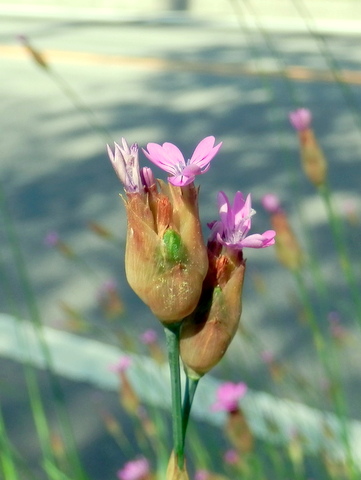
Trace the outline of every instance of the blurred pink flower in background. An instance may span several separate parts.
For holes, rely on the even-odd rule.
[[[218,389],[216,393],[216,402],[211,406],[212,411],[224,411],[231,412],[237,410],[239,401],[246,393],[248,388],[246,384],[242,382],[238,383],[226,382],[221,385]]]
[[[266,350],[261,353],[261,357],[263,361],[267,364],[272,363],[274,360],[274,355],[272,351]]]
[[[150,466],[148,460],[144,457],[140,457],[140,458],[127,462],[122,469],[117,472],[118,480],[145,480],[150,472]]]
[[[120,373],[123,372],[128,369],[131,364],[132,364],[132,360],[131,357],[124,355],[114,364],[109,365],[109,370],[116,373]]]
[[[297,131],[301,131],[305,130],[309,128],[312,120],[312,116],[311,111],[305,108],[300,108],[298,109],[290,112],[289,115],[289,119],[291,124]]]
[[[210,476],[208,471],[203,469],[199,470],[197,470],[195,474],[194,480],[208,480],[208,479]]]
[[[232,449],[228,449],[224,454],[223,458],[225,462],[226,463],[230,465],[234,465],[238,463],[240,459],[239,453],[236,450]]]
[[[44,244],[49,247],[53,247],[57,245],[59,242],[59,234],[55,231],[49,231],[44,238]]]
[[[112,292],[116,291],[117,285],[115,280],[113,279],[109,279],[105,281],[104,281],[102,285],[100,285],[98,294],[100,299]]]
[[[147,330],[143,332],[140,336],[140,339],[143,344],[148,345],[152,344],[156,342],[158,338],[158,335],[156,331],[152,329],[147,329]]]
[[[280,209],[280,201],[279,197],[275,194],[271,193],[267,193],[269,194],[264,195],[262,199],[262,204],[265,210],[271,213],[275,213],[279,211]]]

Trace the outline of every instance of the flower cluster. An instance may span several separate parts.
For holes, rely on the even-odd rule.
[[[237,192],[232,203],[224,192],[218,192],[218,204],[220,219],[209,223],[210,232],[208,243],[204,242],[198,208],[199,189],[194,186],[195,177],[209,170],[211,162],[221,148],[221,143],[216,144],[214,136],[208,136],[197,145],[191,158],[186,161],[180,149],[171,143],[158,144],[150,143],[142,150],[146,158],[169,174],[167,183],[154,177],[150,167],[140,169],[137,143],[129,146],[124,139],[112,149],[108,145],[108,153],[112,164],[125,189],[124,202],[127,214],[127,231],[125,261],[126,276],[130,286],[165,326],[171,374],[174,448],[168,464],[166,476],[167,480],[189,480],[184,461],[184,444],[188,419],[192,402],[189,389],[181,409],[181,388],[179,362],[179,353],[193,393],[199,379],[219,362],[227,350],[238,328],[242,307],[242,293],[246,264],[243,254],[243,248],[264,248],[275,244],[275,232],[269,229],[262,234],[249,234],[254,210],[251,205],[251,196]],[[234,418],[237,429],[244,420],[237,407],[238,401],[245,393],[247,387],[243,384],[226,384],[218,397],[215,409],[239,413]],[[141,340],[151,347],[155,342],[154,332],[148,330]],[[127,475],[122,470],[117,476],[122,480],[130,480],[147,477]],[[125,378],[124,370],[127,366],[124,360],[113,367]],[[208,477],[208,472],[200,472],[199,476]]]
[[[204,244],[198,210],[198,190],[194,185],[195,176],[205,173],[221,147],[222,143],[216,144],[214,136],[205,137],[197,146],[187,162],[180,150],[171,143],[158,144],[150,142],[143,151],[146,158],[170,174],[167,183],[155,179],[149,167],[139,168],[139,149],[137,143],[129,146],[123,137],[120,144],[115,143],[114,151],[108,146],[108,153],[112,164],[125,189],[125,203],[128,221],[125,265],[128,282],[141,299],[148,305],[156,316],[166,325],[177,323],[188,317],[188,325],[195,322],[189,318],[200,304],[213,298],[213,316],[225,317],[230,314],[238,319],[240,315],[240,297],[245,265],[242,254],[243,247],[263,248],[274,244],[275,231],[269,230],[261,234],[248,235],[251,225],[251,219],[255,212],[251,206],[251,195],[244,198],[241,192],[237,192],[232,205],[224,191],[218,193],[219,220],[209,224],[211,229],[208,245]],[[234,337],[235,320],[227,337]],[[190,338],[186,332],[183,337]],[[223,307],[228,302],[228,308]]]

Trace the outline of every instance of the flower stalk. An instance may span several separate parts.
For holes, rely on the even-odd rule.
[[[186,435],[189,419],[190,414],[193,401],[195,395],[199,380],[199,378],[194,378],[187,376],[186,379],[185,392],[183,401],[182,412],[182,416],[183,438],[183,447],[184,449]]]
[[[172,414],[173,434],[173,446],[177,464],[180,469],[183,469],[184,465],[184,448],[183,427],[182,412],[181,389],[180,371],[179,348],[179,337],[181,322],[165,327],[166,341],[170,371],[171,381]]]

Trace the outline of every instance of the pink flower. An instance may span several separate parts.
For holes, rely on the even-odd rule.
[[[235,196],[232,208],[225,192],[218,192],[218,203],[221,220],[208,224],[211,229],[210,241],[216,240],[223,245],[235,250],[240,250],[245,247],[256,248],[262,248],[270,246],[275,243],[275,231],[269,230],[261,234],[254,234],[246,237],[251,227],[251,218],[256,212],[251,207],[251,197],[249,194],[245,201],[242,194],[239,190]]]
[[[129,147],[125,139],[122,137],[122,147],[115,142],[114,155],[108,144],[107,147],[107,151],[113,167],[118,177],[124,185],[126,192],[130,193],[141,192],[143,188],[142,180],[140,176],[138,154],[138,145],[134,144]]]
[[[278,196],[274,194],[270,193],[267,194],[262,197],[262,204],[265,210],[271,213],[275,213],[279,211],[280,211],[280,200]]]
[[[141,480],[146,479],[150,472],[150,466],[148,461],[145,457],[141,457],[135,460],[127,462],[122,469],[117,472],[118,480]]]
[[[240,459],[239,453],[235,450],[234,449],[230,449],[225,452],[223,457],[225,462],[230,465],[234,465],[238,463]]]
[[[44,244],[49,247],[53,247],[57,245],[59,242],[59,237],[58,233],[54,231],[49,231],[51,232],[48,232],[44,239]]]
[[[195,474],[194,480],[208,480],[210,476],[209,472],[207,470],[201,469],[203,470],[197,470]]]
[[[230,412],[238,409],[238,404],[240,399],[243,398],[246,393],[248,388],[246,384],[242,382],[238,383],[226,382],[219,387],[216,393],[216,401],[211,408],[214,411],[226,411]]]
[[[156,331],[152,329],[148,329],[141,334],[140,339],[145,345],[149,345],[155,343],[157,340],[158,336]]]
[[[99,298],[101,298],[101,299],[107,296],[108,294],[116,291],[116,281],[113,279],[108,279],[100,286],[99,291]]]
[[[116,373],[120,373],[123,372],[128,369],[132,362],[132,361],[131,357],[125,355],[121,357],[120,358],[116,363],[109,366],[109,370]]]
[[[147,143],[147,150],[143,149],[145,156],[156,165],[172,175],[167,179],[171,184],[177,186],[184,186],[193,182],[196,175],[205,173],[210,167],[210,163],[221,147],[222,142],[214,147],[215,139],[212,135],[203,139],[196,148],[191,158],[186,162],[183,155],[177,146],[168,142],[161,145],[154,143]]]
[[[309,128],[312,120],[312,116],[311,111],[305,108],[300,108],[296,110],[289,113],[289,118],[290,122],[295,129],[295,130],[300,131],[301,131],[305,130]]]
[[[267,364],[270,364],[274,362],[274,356],[273,352],[269,351],[270,350],[266,350],[262,352],[261,355],[262,360]]]

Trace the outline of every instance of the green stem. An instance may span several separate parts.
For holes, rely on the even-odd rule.
[[[324,201],[332,232],[339,257],[342,271],[349,286],[352,297],[357,310],[357,317],[360,327],[361,325],[361,297],[357,283],[356,277],[350,261],[344,239],[343,231],[343,227],[339,217],[335,212],[332,205],[330,192],[328,186],[326,184],[319,186],[319,192]]]
[[[6,430],[4,420],[2,415],[1,406],[0,409],[0,466],[6,480],[18,480],[19,476],[18,477],[15,461],[13,454],[8,436]]]
[[[199,379],[200,378],[196,379],[188,376],[186,378],[186,385],[184,397],[182,410],[183,440],[183,449],[184,447],[186,434],[190,413],[195,393],[198,385]]]
[[[181,323],[176,324],[165,327],[166,341],[168,353],[168,357],[170,369],[171,381],[172,409],[173,437],[173,443],[174,453],[176,457],[179,469],[183,469],[184,465],[183,425],[182,418],[181,391],[180,370],[179,349],[179,336]]]
[[[351,449],[349,429],[347,422],[347,408],[343,392],[339,380],[335,366],[335,358],[328,350],[321,330],[308,297],[307,292],[302,275],[299,271],[294,271],[300,296],[303,303],[309,324],[311,329],[316,351],[318,354],[328,380],[333,384],[333,393],[332,397],[340,425],[341,438],[344,444],[345,453],[347,465],[350,471],[351,479],[356,479],[355,466]]]
[[[67,456],[73,467],[78,480],[87,480],[88,477],[82,465],[76,446],[71,423],[66,409],[64,396],[60,382],[54,371],[53,362],[50,350],[45,338],[42,321],[34,293],[33,292],[30,278],[26,263],[20,246],[19,239],[8,208],[1,184],[0,185],[0,214],[3,216],[5,228],[13,256],[15,266],[19,274],[21,285],[27,305],[29,309],[29,315],[38,339],[41,352],[44,357],[55,404],[56,411],[60,427],[61,427],[67,451]],[[36,373],[30,363],[25,362],[25,376],[34,418],[44,456],[44,461],[48,460],[55,464],[55,460],[50,445],[50,431],[42,401],[39,385],[37,384]],[[21,322],[18,318],[19,326],[21,328]]]

